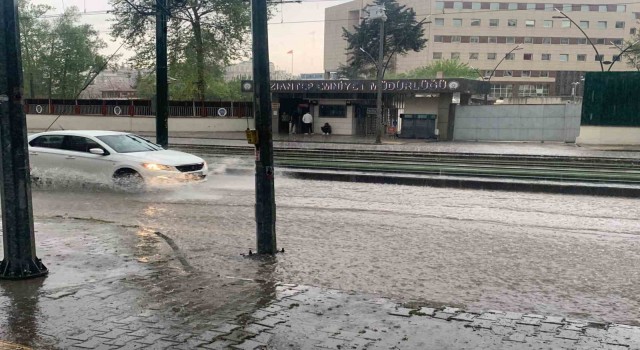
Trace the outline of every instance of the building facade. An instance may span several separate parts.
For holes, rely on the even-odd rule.
[[[457,59],[477,69],[479,78],[490,79],[493,98],[504,98],[581,95],[583,72],[606,70],[621,71],[630,69],[624,61],[617,61],[621,50],[636,32],[637,20],[640,16],[640,3],[633,3],[623,0],[570,0],[560,3],[547,3],[528,0],[507,2],[481,1],[399,0],[399,3],[415,9],[417,21],[426,19],[424,34],[429,40],[424,50],[397,57],[393,71],[406,72],[442,59]],[[329,8],[325,12],[325,73],[328,78],[347,60],[346,43],[342,36],[342,28],[352,29],[366,14],[362,9],[370,2],[357,0]],[[595,50],[586,37],[591,39]]]

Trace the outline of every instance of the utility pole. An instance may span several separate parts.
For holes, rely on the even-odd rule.
[[[156,143],[166,149],[168,148],[168,83],[167,60],[167,0],[156,0]]]
[[[381,142],[383,130],[383,117],[382,94],[382,84],[384,64],[384,25],[387,18],[384,5],[370,6],[369,15],[370,20],[380,19],[379,47],[379,51],[378,55],[376,81],[377,79],[377,99],[376,103],[377,111],[376,134],[375,144],[380,144]]]
[[[27,279],[46,275],[48,271],[36,255],[28,152],[26,118],[22,105],[22,71],[19,33],[17,0],[4,0],[0,6],[0,155],[0,180],[2,184],[0,191],[2,215],[4,258],[0,263],[0,279]]]
[[[256,152],[255,182],[256,186],[256,212],[257,250],[258,254],[273,254],[277,253],[276,234],[276,213],[274,180],[272,126],[271,116],[272,112],[270,90],[269,54],[268,49],[267,6],[266,0],[252,0],[253,77],[254,81],[254,112],[257,135]]]

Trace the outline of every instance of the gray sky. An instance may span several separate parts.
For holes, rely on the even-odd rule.
[[[270,21],[269,29],[270,51],[270,60],[280,69],[291,72],[291,55],[286,53],[293,49],[293,70],[295,74],[304,73],[318,73],[323,72],[323,64],[324,8],[347,2],[347,0],[322,0],[320,1],[310,1],[300,4],[288,4],[278,5],[278,12]],[[90,23],[102,34],[104,39],[109,45],[108,49],[103,53],[108,54],[116,50],[120,43],[114,41],[109,35],[109,21],[110,15],[102,14],[91,14],[91,12],[110,10],[108,0],[31,0],[35,3],[47,4],[56,7],[55,13],[60,13],[64,7],[75,6],[79,8],[81,12],[87,12],[82,18],[83,22]],[[124,52],[125,57],[131,56],[132,52]]]

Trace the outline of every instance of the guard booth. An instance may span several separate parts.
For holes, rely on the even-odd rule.
[[[415,139],[437,139],[436,126],[437,114],[399,114],[402,121],[402,132],[398,135],[400,138]]]

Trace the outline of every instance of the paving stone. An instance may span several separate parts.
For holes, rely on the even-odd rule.
[[[539,329],[540,332],[556,333],[560,327],[560,325],[556,324],[546,323],[542,323]]]
[[[523,333],[529,336],[533,336],[536,332],[536,330],[535,326],[529,325],[517,324],[515,328],[515,331],[521,333]]]
[[[117,323],[127,324],[137,322],[141,320],[142,318],[134,316],[128,316],[128,317],[118,320],[112,322]]]
[[[529,325],[533,326],[537,326],[541,324],[541,320],[537,318],[524,317],[521,319],[516,321],[517,324]]]
[[[273,304],[268,307],[261,309],[264,311],[272,313],[277,313],[283,310],[283,308],[282,307],[278,305]]]
[[[169,340],[176,342],[181,343],[195,336],[194,334],[186,332],[181,332],[181,333],[174,336],[170,336],[162,339]]]
[[[442,310],[443,312],[448,313],[454,314],[463,311],[459,308],[447,307],[443,310]]]
[[[270,317],[265,319],[255,322],[256,324],[264,326],[271,328],[275,327],[275,325],[286,322],[287,321],[283,319],[278,317]]]
[[[159,340],[143,349],[148,350],[163,350],[171,348],[176,345],[176,343],[160,340]]]
[[[116,346],[123,346],[129,343],[139,339],[138,337],[135,337],[127,335],[122,335],[115,339],[106,341],[105,343],[108,344]]]
[[[432,316],[435,314],[436,310],[437,309],[427,307],[424,307],[420,308],[419,312],[424,314],[427,316]]]
[[[527,334],[526,334],[518,332],[511,334],[503,339],[507,341],[519,342],[523,343],[527,341],[526,340]]]
[[[496,310],[488,310],[487,313],[491,313],[499,315],[503,315],[503,317],[506,313],[504,311]]]
[[[275,314],[261,310],[259,310],[250,315],[252,318],[259,319],[263,319],[270,316],[272,316]]]
[[[161,339],[165,337],[163,334],[162,334],[153,333],[149,334],[143,338],[136,340],[137,342],[145,344],[152,344]]]
[[[259,334],[268,329],[271,329],[268,327],[264,326],[253,323],[244,327],[243,330],[254,334]]]
[[[330,339],[326,339],[321,342],[314,345],[315,347],[327,349],[344,349],[345,343],[345,341],[338,339],[328,338]]]
[[[514,333],[514,329],[510,327],[499,326],[497,325],[493,325],[491,328],[491,329],[495,334],[500,335],[507,336],[513,333]]]
[[[512,319],[502,318],[495,322],[496,325],[508,327],[515,328],[516,324],[517,321]]]
[[[588,324],[580,323],[569,323],[571,324],[567,324],[562,327],[563,330],[574,331],[581,332],[587,325]]]
[[[125,345],[119,348],[116,349],[118,350],[132,350],[147,349],[148,345],[135,342],[130,342]]]
[[[479,319],[475,319],[469,326],[474,328],[491,329],[491,328],[494,323],[493,321],[489,320]]]
[[[92,349],[96,349],[98,346],[102,345],[106,345],[108,344],[104,344],[105,340],[106,339],[94,337],[86,341],[78,344],[73,345],[78,348]],[[111,348],[115,347],[107,345]]]
[[[563,325],[565,324],[564,319],[563,317],[553,316],[548,316],[541,322],[544,323],[548,323],[552,324]]]
[[[143,328],[131,333],[128,334],[131,336],[139,337],[141,338],[145,337],[151,333],[151,330],[149,329]]]
[[[406,317],[410,317],[411,316],[410,311],[411,313],[412,309],[406,308],[398,308],[394,310],[388,312],[388,314],[396,316]]]
[[[266,345],[252,340],[245,340],[244,342],[238,345],[231,345],[231,349],[247,350],[262,349],[266,349]]]
[[[504,317],[508,319],[519,320],[523,317],[523,314],[521,313],[511,312],[507,312]]]
[[[205,341],[201,339],[195,338],[189,338],[189,339],[182,343],[183,344],[176,345],[173,347],[179,347],[191,350],[200,347],[202,347],[214,344],[209,344],[210,342]],[[217,339],[214,343],[218,342],[218,340]],[[225,343],[230,343],[226,341],[225,341]]]
[[[256,341],[260,343],[268,344],[271,339],[272,339],[274,335],[270,333],[266,332],[263,332],[252,338],[252,340]]]
[[[607,344],[603,344],[602,347],[603,350],[628,350],[629,348],[628,346],[622,345]]]
[[[456,315],[455,314],[447,313],[441,312],[443,311],[439,311],[435,313],[433,317],[439,319],[448,320],[452,317]]]
[[[556,337],[562,339],[577,340],[580,338],[579,333],[575,331],[565,330],[561,330],[559,334],[556,335]]]
[[[201,348],[218,350],[227,349],[234,344],[226,340],[217,340],[211,344],[207,344],[201,345]],[[190,350],[193,348],[188,348],[186,349]]]
[[[72,339],[82,341],[86,341],[95,336],[102,333],[94,331],[87,331],[79,334],[68,336],[69,339]]]
[[[452,320],[468,322],[472,322],[476,316],[472,314],[466,313],[463,312],[454,316],[451,318]]]
[[[484,312],[486,313],[484,313],[477,317],[478,319],[494,321],[498,320],[500,316],[494,313]]]
[[[207,342],[211,342],[220,337],[229,333],[225,333],[216,331],[205,331],[205,332],[199,335],[198,338]]]
[[[543,319],[545,318],[545,316],[536,314],[525,314],[524,317],[534,318]]]
[[[98,335],[96,336],[103,338],[111,339],[115,339],[121,336],[122,335],[130,332],[129,330],[125,330],[116,328],[111,331],[110,332]]]
[[[222,333],[227,334],[231,333],[232,331],[238,328],[240,328],[241,327],[235,324],[225,323],[223,323],[212,329],[212,331],[218,332]]]
[[[359,336],[359,334],[354,332],[346,331],[340,331],[335,333],[334,333],[329,336],[331,338],[339,339],[348,341],[352,341]]]
[[[235,330],[231,333],[227,335],[222,336],[222,339],[228,340],[232,342],[239,343],[243,341],[248,338],[250,338],[256,335],[255,333],[252,333],[244,331],[240,329],[236,329],[238,330]]]

